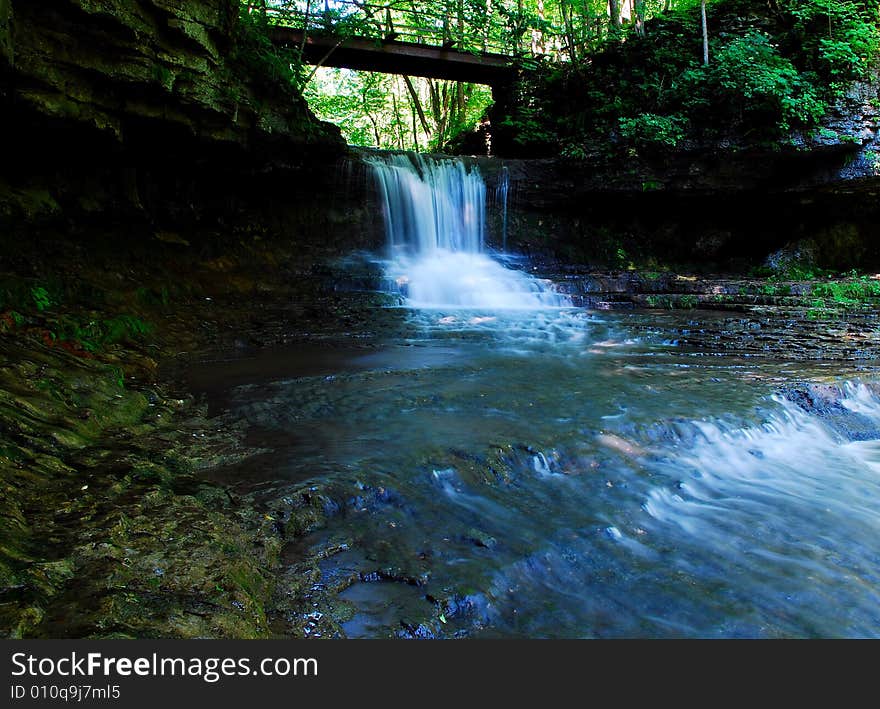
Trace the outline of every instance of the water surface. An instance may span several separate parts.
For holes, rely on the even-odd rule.
[[[361,515],[342,514],[300,545],[315,549],[344,538],[351,548],[324,563],[327,575],[345,569],[363,579],[343,595],[360,610],[346,629],[352,636],[389,636],[428,599],[450,594],[461,601],[442,629],[496,637],[873,637],[880,634],[880,535],[880,401],[863,381],[845,384],[838,401],[809,412],[779,394],[794,382],[829,377],[824,368],[688,350],[669,340],[650,314],[600,314],[563,308],[499,312],[441,309],[411,311],[414,336],[361,348],[329,348],[325,366],[314,348],[299,361],[288,352],[289,376],[253,374],[253,382],[232,387],[225,404],[248,421],[270,451],[259,465],[236,469],[242,489],[272,480],[302,481],[353,480],[386,491],[386,503]]]
[[[389,288],[400,295],[409,325],[404,333],[357,348],[326,342],[260,362],[250,383],[227,364],[225,406],[252,425],[252,439],[267,453],[230,473],[245,490],[281,480],[320,487],[338,481],[355,491],[324,528],[290,545],[287,560],[313,554],[322,557],[320,586],[342,588],[341,598],[355,610],[342,629],[352,638],[399,634],[510,637],[823,637],[880,635],[880,401],[870,385],[871,370],[844,384],[839,370],[685,347],[670,334],[701,328],[700,316],[618,315],[580,311],[550,283],[492,254],[485,244],[485,184],[460,162],[396,155],[373,164],[389,242],[382,262]],[[839,388],[822,389],[802,384],[832,374]]]

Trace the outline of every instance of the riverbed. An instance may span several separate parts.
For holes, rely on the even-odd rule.
[[[443,637],[876,637],[880,568],[880,402],[873,363],[811,363],[717,351],[680,342],[674,334],[696,329],[713,314],[655,312],[609,313],[562,307],[530,310],[403,309],[404,335],[353,342],[331,338],[249,355],[208,358],[190,372],[193,388],[207,395],[213,411],[249,423],[248,443],[262,454],[213,474],[243,494],[282,496],[284,489],[318,489],[337,483],[355,491],[320,526],[289,541],[283,558],[292,565],[307,557],[319,560],[315,590],[334,589],[342,633],[348,637],[430,636]]]

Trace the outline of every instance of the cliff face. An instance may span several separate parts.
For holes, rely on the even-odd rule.
[[[173,209],[174,198],[204,188],[206,204],[228,200],[231,184],[248,183],[248,174],[272,167],[297,169],[319,157],[331,161],[345,149],[337,129],[316,120],[302,99],[279,76],[239,19],[237,0],[0,0],[0,108],[3,114],[2,139],[5,159],[0,167],[0,218],[14,222],[40,220],[63,212],[69,216],[106,211],[149,211],[150,207]]]
[[[37,4],[23,0],[1,0],[0,11],[0,56],[11,66],[12,78],[5,91],[20,108],[90,127],[120,143],[137,139],[137,124],[149,121],[160,127],[176,126],[197,139],[246,145],[282,138],[295,146],[317,142],[340,143],[338,131],[313,119],[302,99],[279,83],[273,86],[261,79],[235,42],[239,28],[238,3],[233,0],[46,0]]]

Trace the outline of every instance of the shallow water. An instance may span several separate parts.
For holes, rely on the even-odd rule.
[[[242,489],[274,481],[356,480],[384,491],[384,503],[360,514],[338,514],[325,529],[297,543],[316,550],[334,540],[346,539],[350,550],[324,561],[323,572],[360,578],[342,596],[358,611],[344,627],[349,636],[390,636],[437,602],[444,634],[495,637],[875,637],[880,635],[880,403],[870,386],[870,370],[845,386],[837,400],[810,412],[778,394],[785,385],[829,376],[827,368],[686,349],[668,338],[670,314],[596,314],[569,308],[491,311],[435,308],[409,311],[411,336],[362,347],[315,345],[305,352],[280,351],[273,366],[238,367],[222,405],[251,423],[257,441],[271,450],[254,463],[234,470]]]

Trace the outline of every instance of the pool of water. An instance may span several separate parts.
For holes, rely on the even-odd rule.
[[[355,580],[342,595],[356,610],[344,627],[351,637],[386,637],[435,604],[443,633],[480,637],[877,637],[880,633],[880,409],[870,368],[858,375],[832,367],[752,358],[682,347],[669,336],[669,315],[594,313],[565,307],[495,312],[436,308],[409,311],[408,337],[357,345],[317,343],[264,355],[250,366],[204,365],[203,380],[223,380],[211,396],[235,416],[246,419],[267,453],[233,471],[242,490],[271,481],[356,480],[383,493],[384,503],[365,512],[337,515],[323,530],[296,543],[313,549],[344,538],[347,551],[323,563],[328,577],[343,571]],[[805,407],[801,382],[836,379],[827,400]]]

